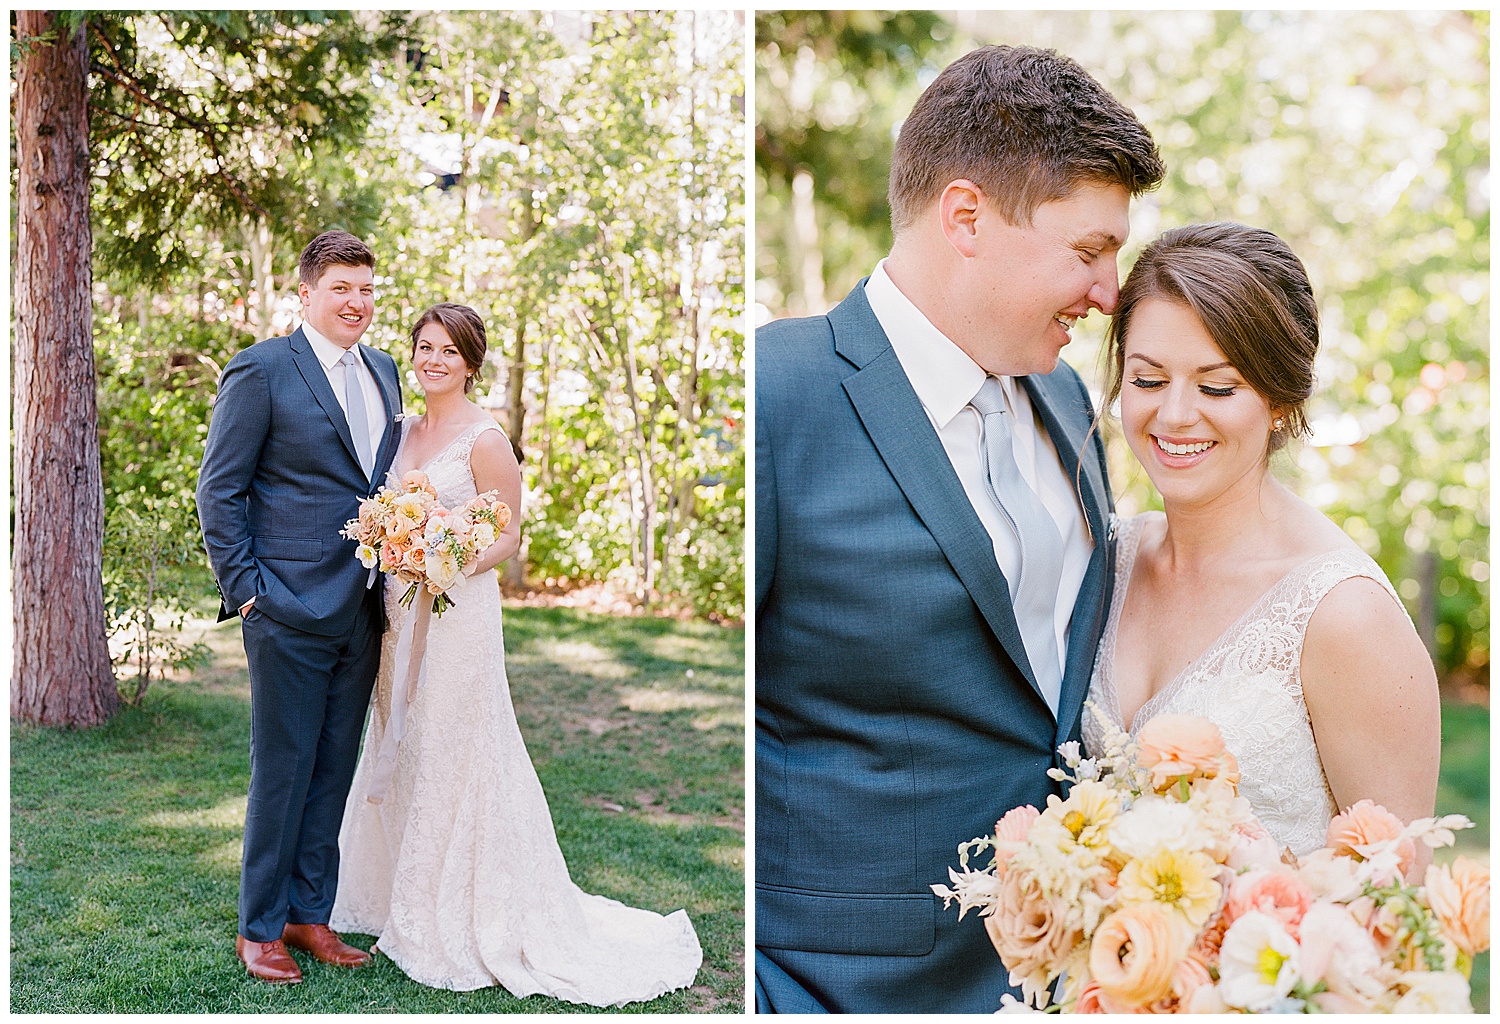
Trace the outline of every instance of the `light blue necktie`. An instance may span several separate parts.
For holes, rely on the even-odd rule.
[[[988,375],[971,404],[983,418],[982,451],[988,470],[989,492],[1016,536],[1022,558],[1019,580],[1008,580],[1014,611],[1027,654],[1043,696],[1055,710],[1059,698],[1062,668],[1055,630],[1055,617],[1063,558],[1063,546],[1059,529],[1038,496],[1022,476],[1014,457],[1011,422],[1000,380]]]
[[[346,350],[339,361],[344,373],[346,419],[351,432],[362,470],[368,481],[373,469],[373,456],[370,450],[370,431],[364,392],[357,370],[357,361],[352,351]]]

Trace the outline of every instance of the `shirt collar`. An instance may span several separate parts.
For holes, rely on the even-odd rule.
[[[339,362],[346,350],[323,336],[305,320],[301,327],[321,365],[328,371]],[[353,352],[357,362],[362,361],[358,343],[347,350]]]
[[[973,400],[986,376],[985,371],[938,329],[894,284],[885,271],[883,258],[871,274],[865,286],[866,296],[918,397],[938,428],[943,429]],[[1008,398],[1013,402],[1013,380],[1001,376]]]

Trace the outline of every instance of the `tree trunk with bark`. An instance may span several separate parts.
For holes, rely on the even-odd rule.
[[[15,639],[12,718],[45,725],[83,727],[103,723],[118,709],[119,697],[107,647],[102,582],[103,498],[98,440],[93,345],[86,38],[83,24],[69,32],[53,11],[17,11],[17,35],[23,40],[40,40],[18,63],[15,103],[19,175],[17,197],[13,379],[15,523],[13,577]]]

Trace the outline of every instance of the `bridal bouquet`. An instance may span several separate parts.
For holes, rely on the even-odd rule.
[[[421,587],[434,596],[433,611],[439,616],[454,603],[449,593],[464,579],[463,570],[491,545],[509,522],[512,514],[494,490],[480,494],[456,509],[449,510],[438,503],[436,490],[422,471],[414,470],[405,475],[399,488],[385,487],[361,503],[358,518],[347,521],[341,535],[358,543],[356,555],[363,566],[394,574],[409,585],[400,602],[408,608]]]
[[[1330,822],[1326,847],[1299,859],[1276,846],[1237,791],[1238,767],[1212,722],[1190,715],[1160,715],[1147,722],[1136,741],[1114,728],[1101,755],[1084,760],[1076,742],[1059,748],[1068,769],[1050,769],[1051,777],[1072,785],[1066,799],[1049,795],[1046,810],[1024,805],[1004,815],[993,834],[959,846],[961,870],[950,869],[951,886],[931,886],[947,905],[957,900],[961,916],[976,908],[1024,1003],[1004,996],[1007,1011],[1048,1007],[1052,982],[1065,975],[1056,999],[1062,1012],[1470,1012],[1468,977],[1474,956],[1489,948],[1489,869],[1460,856],[1451,866],[1430,866],[1420,887],[1404,881],[1420,843],[1435,848],[1453,843],[1454,830],[1473,826],[1462,814],[1404,823],[1376,803],[1362,800]],[[970,858],[991,850],[989,865],[971,869]]]

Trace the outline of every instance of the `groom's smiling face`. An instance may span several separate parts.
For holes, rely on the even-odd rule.
[[[373,321],[374,295],[373,271],[371,267],[334,264],[327,267],[311,288],[306,282],[300,283],[298,291],[303,303],[305,320],[321,335],[341,347],[348,348],[357,343]]]
[[[1119,294],[1117,256],[1129,232],[1129,194],[1118,184],[1082,184],[1068,197],[1043,203],[1034,211],[1029,224],[1012,224],[991,204],[982,201],[973,243],[973,257],[963,261],[968,293],[973,301],[968,314],[976,320],[970,356],[989,373],[1013,375],[1052,372],[1075,322],[1094,310],[1111,313]]]

